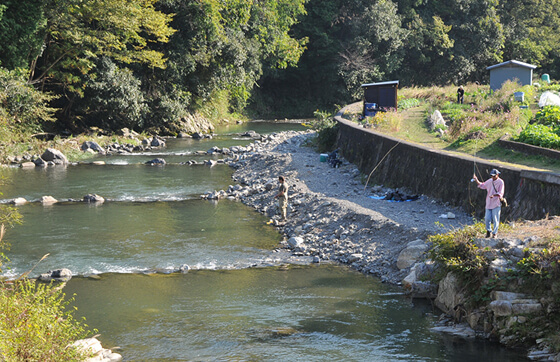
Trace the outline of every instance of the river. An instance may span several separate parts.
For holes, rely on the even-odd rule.
[[[2,201],[23,197],[32,202],[19,207],[25,223],[8,230],[6,239],[13,247],[7,253],[11,260],[10,269],[4,269],[4,276],[14,277],[32,268],[44,254],[50,256],[36,266],[32,275],[63,267],[70,269],[75,276],[64,289],[68,297],[73,295],[78,317],[85,317],[89,328],[99,330],[101,343],[108,348],[119,346],[125,361],[479,361],[525,361],[524,353],[505,349],[496,344],[479,340],[465,341],[429,331],[440,314],[429,302],[408,299],[399,287],[388,285],[339,265],[297,263],[279,266],[276,248],[282,237],[273,227],[266,225],[264,217],[241,203],[227,200],[213,201],[200,200],[199,194],[225,188],[232,183],[229,166],[187,166],[184,162],[214,157],[195,153],[213,148],[249,144],[237,133],[250,129],[263,134],[302,126],[291,124],[251,123],[220,129],[212,140],[170,139],[165,149],[133,155],[97,156],[90,160],[104,160],[106,165],[81,164],[72,166],[29,169],[11,168],[2,171],[8,182],[2,189]],[[100,206],[75,201],[90,193],[98,194],[109,200]],[[51,206],[44,206],[37,202],[45,194],[62,201]],[[145,162],[156,157],[165,158],[166,166],[146,166]],[[186,263],[190,271],[184,274],[173,272]]]

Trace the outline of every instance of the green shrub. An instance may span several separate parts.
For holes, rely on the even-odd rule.
[[[145,126],[148,130],[150,127],[159,128],[171,126],[183,117],[185,117],[188,113],[187,106],[189,103],[190,95],[179,90],[174,90],[174,91],[164,94],[153,96],[148,100],[150,110],[146,118]]]
[[[452,123],[456,121],[465,117],[465,110],[471,107],[467,106],[469,105],[464,105],[451,102],[446,102],[440,110],[441,113],[444,118],[452,122]]]
[[[377,112],[374,117],[366,117],[364,123],[374,126],[379,129],[394,132],[398,131],[400,129],[402,121],[402,114],[393,109],[384,112],[382,111]]]
[[[315,110],[314,114],[316,121],[312,125],[313,129],[317,130],[317,137],[315,142],[315,146],[319,152],[327,152],[332,151],[336,144],[336,140],[338,133],[338,123],[334,119],[331,113],[324,111]]]
[[[538,83],[542,85],[541,86],[540,90],[543,92],[546,91],[553,91],[557,92],[560,91],[560,84],[558,83],[551,83],[541,82],[543,83]]]
[[[552,239],[547,241],[547,247],[541,250],[531,252],[528,250],[525,251],[526,256],[517,263],[517,275],[530,281],[530,284],[535,285],[535,283],[547,283],[546,288],[543,288],[544,291],[550,291],[550,284],[557,281],[560,274],[560,248],[558,245],[559,240],[554,240]]]
[[[510,81],[506,81],[501,88],[495,91],[490,91],[487,95],[479,94],[479,98],[477,102],[480,111],[487,112],[500,113],[509,112],[516,105],[514,99],[514,93],[518,91],[520,87],[518,83]]]
[[[554,149],[560,149],[560,137],[559,133],[560,127],[555,132],[552,128],[542,124],[530,124],[523,130],[515,140],[520,142],[542,147]]]
[[[400,99],[398,102],[398,109],[400,110],[404,110],[415,107],[419,106],[422,103],[420,99],[414,98],[407,98],[405,99]]]
[[[13,282],[0,282],[0,361],[52,362],[67,361],[83,361],[87,356],[84,352],[71,346],[77,339],[82,339],[91,334],[86,325],[73,318],[74,309],[68,308],[74,298],[66,299],[62,291],[64,284],[58,285],[39,283],[23,278],[29,271]],[[5,259],[3,251],[9,249],[9,244],[4,241],[5,224],[9,226],[21,222],[21,216],[16,209],[11,208],[0,208],[0,256]],[[0,259],[0,272],[2,264]]]
[[[43,362],[76,361],[82,361],[88,356],[70,345],[75,341],[84,338],[90,333],[84,329],[88,327],[75,319],[72,314],[74,309],[67,308],[72,299],[66,299],[60,288],[23,279],[11,284],[4,283],[0,285],[0,359],[4,361],[39,361]]]
[[[120,68],[108,58],[103,58],[98,66],[96,76],[91,79],[88,83],[85,92],[85,97],[80,101],[79,108],[83,115],[87,118],[86,122],[88,126],[95,126],[112,130],[116,130],[125,127],[138,130],[143,129],[148,109],[141,88],[141,81],[127,68]]]
[[[540,124],[552,127],[556,127],[560,126],[560,106],[556,106],[548,105],[550,106],[545,106],[536,113],[535,118],[536,122]]]
[[[488,261],[484,255],[478,252],[478,248],[474,244],[474,239],[484,231],[484,227],[482,223],[475,223],[477,224],[467,226],[461,229],[456,229],[444,234],[431,235],[427,240],[432,243],[432,247],[429,251],[430,258],[443,267],[444,272],[454,272],[469,286],[474,287],[479,284],[481,280],[488,263]]]
[[[7,144],[14,142],[18,142],[22,133],[39,132],[43,123],[54,121],[54,114],[56,109],[49,107],[48,103],[55,98],[48,93],[35,90],[32,86],[27,83],[27,73],[22,71],[17,70],[9,71],[0,67],[0,143]]]

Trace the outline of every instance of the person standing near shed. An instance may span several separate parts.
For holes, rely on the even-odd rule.
[[[463,104],[464,98],[464,89],[462,85],[460,85],[457,91],[457,103],[462,104]]]
[[[501,205],[501,200],[503,197],[505,189],[503,180],[499,177],[500,173],[497,169],[491,169],[490,174],[491,178],[484,182],[479,181],[476,175],[473,175],[473,179],[477,184],[478,188],[483,189],[487,191],[485,211],[485,223],[487,232],[486,237],[496,238],[500,221]]]

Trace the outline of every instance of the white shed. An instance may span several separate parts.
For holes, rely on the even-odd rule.
[[[490,66],[486,68],[490,73],[490,89],[495,90],[500,89],[505,82],[509,80],[517,80],[518,83],[522,85],[532,85],[533,69],[537,68],[537,66],[515,60],[510,60],[505,62]]]

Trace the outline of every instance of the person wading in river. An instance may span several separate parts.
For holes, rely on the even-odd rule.
[[[279,207],[282,219],[284,222],[287,218],[287,214],[288,192],[288,186],[283,176],[279,176],[278,180],[279,180],[280,185],[279,186],[278,192],[275,196],[275,198],[278,198],[278,207]]]
[[[486,235],[487,239],[492,234],[492,238],[496,238],[500,220],[501,204],[501,200],[503,197],[505,189],[503,180],[499,176],[500,172],[496,169],[491,169],[490,174],[491,178],[484,182],[479,181],[476,175],[473,176],[473,180],[478,184],[478,188],[487,190],[485,213],[485,221],[487,233]],[[493,229],[491,226],[493,223]]]

